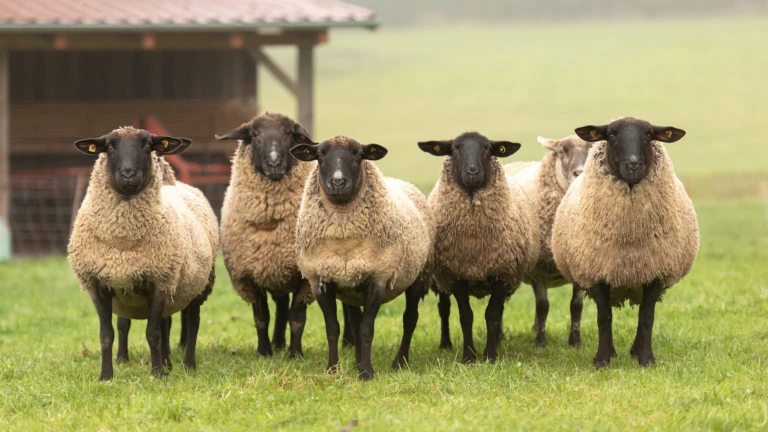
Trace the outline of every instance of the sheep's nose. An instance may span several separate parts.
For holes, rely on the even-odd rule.
[[[125,168],[127,169],[122,169],[120,172],[121,177],[125,180],[130,180],[135,176],[136,172],[136,170],[132,168]]]
[[[580,176],[583,173],[584,169],[583,167],[577,167],[573,172],[573,176],[576,177]]]
[[[335,177],[331,179],[331,185],[336,188],[340,188],[344,186],[346,183],[346,179],[342,177]]]
[[[276,159],[271,158],[267,160],[267,165],[270,167],[277,167],[281,165],[282,159],[280,158],[274,158]]]
[[[636,173],[642,166],[642,165],[639,159],[635,156],[631,156],[625,164],[625,168],[630,172],[632,173]]]
[[[477,175],[479,172],[479,168],[475,166],[471,166],[466,170],[467,174],[468,174],[472,176]]]

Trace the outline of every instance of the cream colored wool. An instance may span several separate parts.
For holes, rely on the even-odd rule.
[[[310,174],[304,194],[298,220],[296,238],[299,269],[310,282],[313,291],[317,290],[322,282],[334,282],[338,284],[337,298],[348,304],[362,306],[362,293],[353,288],[370,277],[388,282],[383,302],[392,300],[407,289],[420,276],[432,247],[434,239],[434,228],[425,197],[415,186],[397,179],[385,178],[372,161],[362,160],[362,186],[356,198],[345,206],[334,205],[325,196],[320,184],[319,170],[316,166]]]
[[[471,201],[463,189],[455,182],[452,172],[453,158],[447,158],[444,163],[440,178],[429,196],[430,210],[435,217],[436,233],[432,272],[439,292],[450,293],[452,285],[458,279],[482,283],[489,280],[502,279],[509,285],[511,294],[518,288],[524,273],[532,268],[538,256],[537,223],[531,202],[520,187],[510,181],[497,158],[491,158],[491,177],[487,186],[473,194]],[[473,295],[482,296],[489,294],[487,287],[470,283],[470,291]]]
[[[176,179],[175,174],[172,167],[164,158],[159,156],[155,156],[157,163],[159,163],[162,169],[163,181],[163,185],[176,185]]]
[[[672,162],[662,143],[652,141],[654,157],[647,177],[631,189],[625,183],[610,174],[606,157],[606,142],[595,143],[586,164],[584,173],[571,184],[557,211],[553,231],[552,244],[555,261],[565,277],[588,290],[603,281],[611,286],[611,300],[613,305],[622,305],[628,299],[631,305],[641,303],[643,285],[659,278],[665,291],[690,271],[699,247],[698,225],[694,208],[681,183],[674,173]]]
[[[296,262],[295,235],[297,217],[307,176],[316,163],[298,163],[279,181],[273,181],[256,173],[251,162],[252,145],[240,143],[234,155],[231,180],[226,192],[222,209],[221,231],[223,256],[235,291],[247,302],[254,303],[256,299],[249,280],[253,281],[258,286],[278,295],[288,293],[286,284],[300,275]],[[301,294],[305,303],[313,301],[311,294],[306,290]]]
[[[134,319],[146,319],[148,315],[146,297],[133,289],[143,281],[154,284],[155,288],[169,294],[162,316],[168,316],[186,307],[191,301],[212,288],[211,283],[215,257],[218,246],[217,220],[209,204],[198,190],[176,181],[176,186],[163,185],[163,167],[159,159],[153,158],[146,188],[136,196],[126,199],[112,190],[107,163],[107,155],[102,152],[95,164],[85,198],[77,214],[68,248],[68,260],[80,283],[81,289],[88,291],[96,289],[96,280],[109,287],[115,294],[112,301],[113,314]]]

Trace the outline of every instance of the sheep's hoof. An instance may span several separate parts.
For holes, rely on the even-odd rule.
[[[187,370],[191,372],[196,370],[196,366],[195,362],[193,362],[190,364],[184,362],[184,366]]]
[[[338,363],[334,364],[328,364],[326,367],[326,373],[331,374],[335,374],[339,372],[339,367]]]
[[[262,346],[257,349],[257,352],[260,356],[265,357],[270,357],[273,355],[273,351],[270,345],[267,346]]]
[[[439,347],[440,349],[449,350],[453,348],[453,346],[449,338],[446,340],[441,340]]]
[[[289,353],[289,358],[296,360],[299,360],[303,358],[303,351],[300,347],[299,349],[291,349]]]
[[[271,343],[272,347],[276,350],[284,349],[286,346],[286,342],[284,338],[282,339],[273,339]]]
[[[463,356],[462,362],[466,364],[470,364],[475,362],[477,359],[475,352],[472,350],[465,350]]]
[[[489,354],[488,352],[484,352],[483,356],[485,360],[489,362],[490,363],[495,363],[495,362],[497,358],[497,354]]]
[[[127,355],[125,356],[121,355],[117,355],[116,358],[116,363],[121,364],[129,362],[129,359]]]
[[[597,369],[600,369],[606,367],[610,364],[610,356],[601,356],[599,355],[594,358],[594,364]]]
[[[403,369],[407,366],[409,362],[407,357],[402,355],[397,355],[392,364],[392,368],[395,370]]]
[[[360,370],[358,376],[359,380],[366,381],[372,380],[373,378],[374,372],[372,368],[368,369],[364,369]]]
[[[638,361],[640,366],[643,367],[650,367],[655,366],[655,358],[652,352],[649,353],[651,354],[646,355],[642,355],[642,352],[638,357]]]
[[[571,347],[576,348],[581,348],[581,342],[580,333],[574,333],[576,332],[569,334],[569,340],[568,342]]]
[[[113,374],[111,373],[102,373],[99,378],[100,381],[108,381],[112,379],[113,378]]]
[[[161,378],[165,377],[169,375],[167,371],[163,368],[157,368],[152,371],[152,375],[156,378]]]
[[[547,345],[547,340],[546,335],[542,333],[543,334],[538,334],[535,340],[535,346],[541,348],[545,348]]]

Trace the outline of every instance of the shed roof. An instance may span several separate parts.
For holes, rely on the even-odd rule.
[[[286,28],[299,30],[332,27],[376,27],[378,23],[374,11],[337,0],[0,0],[0,33],[18,32],[79,31],[95,30],[104,31],[196,31],[277,29]]]

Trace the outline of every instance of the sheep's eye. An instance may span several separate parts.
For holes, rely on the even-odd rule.
[[[106,148],[109,152],[110,151],[114,149],[114,144],[110,141],[109,140],[106,144]]]

